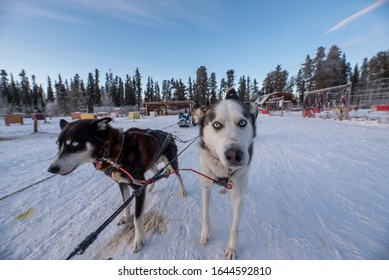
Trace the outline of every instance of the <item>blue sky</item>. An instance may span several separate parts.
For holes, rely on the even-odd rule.
[[[34,74],[38,83],[46,84],[47,74],[55,81],[60,73],[64,79],[71,79],[77,73],[86,81],[87,75],[96,68],[100,70],[102,83],[106,72],[110,71],[124,79],[126,74],[133,75],[137,66],[143,77],[143,88],[148,75],[161,84],[164,79],[181,79],[186,83],[190,75],[194,80],[197,68],[202,65],[206,66],[208,74],[215,71],[218,83],[228,69],[234,69],[237,78],[243,75],[255,78],[261,84],[266,75],[279,64],[292,75],[296,75],[307,54],[314,58],[318,47],[323,46],[328,50],[333,43],[342,49],[352,67],[357,63],[361,64],[364,57],[370,58],[380,51],[389,49],[389,0],[296,0],[292,1],[272,0],[265,1],[255,0],[110,0],[0,0],[0,69],[4,69],[19,79],[18,74],[23,68],[29,77]]]

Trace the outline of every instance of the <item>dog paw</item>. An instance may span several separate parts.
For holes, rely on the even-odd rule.
[[[210,238],[209,236],[209,232],[207,231],[202,230],[200,240],[200,244],[204,246],[205,245],[206,245]]]
[[[142,249],[144,244],[144,240],[135,238],[133,246],[133,251],[134,253],[138,252]]]
[[[119,221],[118,224],[118,225],[122,225],[130,222],[129,216],[122,216]]]
[[[186,191],[184,190],[180,190],[180,196],[182,197],[186,197],[187,195]]]
[[[226,259],[229,260],[235,260],[237,259],[236,250],[229,247],[228,247],[225,254],[226,255]]]

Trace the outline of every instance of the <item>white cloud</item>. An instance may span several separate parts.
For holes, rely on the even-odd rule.
[[[148,26],[169,25],[174,25],[177,20],[190,22],[200,26],[204,26],[211,25],[215,19],[215,13],[222,8],[219,1],[201,0],[188,0],[184,1],[178,0],[146,0],[113,0],[109,1],[103,0],[67,0],[62,2],[67,4],[76,9],[91,11],[95,13],[125,21],[140,25]]]
[[[342,28],[348,24],[352,21],[372,11],[380,6],[386,2],[388,1],[386,0],[378,0],[378,1],[366,8],[352,15],[341,21],[337,24],[327,31],[324,33],[327,34],[336,31]]]
[[[3,6],[0,6],[0,16],[3,9],[6,13],[6,15],[21,18],[28,18],[36,20],[48,20],[68,22],[79,24],[91,24],[92,19],[88,19],[85,14],[115,19],[139,25],[148,26],[156,26],[165,25],[172,26],[184,22],[193,24],[203,28],[207,28],[213,25],[217,22],[217,18],[222,15],[223,4],[218,0],[156,0],[94,0],[21,0],[17,1],[5,0],[0,1],[5,1]]]

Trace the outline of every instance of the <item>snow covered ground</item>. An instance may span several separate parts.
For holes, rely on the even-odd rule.
[[[281,117],[259,116],[257,122],[258,134],[255,140],[255,149],[251,168],[249,189],[246,196],[237,249],[238,259],[389,259],[389,125],[383,122],[364,120],[341,121],[316,119],[304,119],[297,113],[289,113]],[[52,176],[46,170],[57,151],[56,141],[59,131],[59,118],[54,118],[46,124],[40,123],[40,133],[34,134],[32,120],[26,119],[24,125],[5,126],[3,120],[0,124],[0,237],[0,259],[65,259],[81,241],[104,222],[121,204],[121,196],[118,186],[102,173],[95,170],[91,164],[83,166],[68,176]],[[146,246],[138,253],[132,253],[133,229],[128,226],[117,226],[117,220],[111,223],[85,252],[74,259],[224,259],[224,251],[228,241],[231,218],[231,207],[228,194],[221,195],[217,186],[212,193],[211,208],[211,239],[205,247],[199,244],[201,224],[201,201],[198,175],[186,171],[182,175],[188,194],[185,198],[179,197],[175,176],[159,181],[146,200]],[[177,122],[177,116],[168,116],[131,121],[125,118],[116,119],[113,125],[120,127],[165,128]],[[179,159],[180,167],[198,169],[198,148],[196,144],[187,149]],[[185,140],[198,135],[198,127],[182,128],[172,126],[166,130]],[[8,197],[4,197],[27,186],[31,187]],[[187,144],[177,143],[180,152]],[[387,113],[382,113],[383,118],[388,118]]]

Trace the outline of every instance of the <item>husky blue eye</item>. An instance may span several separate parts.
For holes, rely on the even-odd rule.
[[[221,129],[222,127],[222,126],[219,122],[215,122],[212,124],[215,129]]]
[[[80,143],[75,141],[71,143],[73,144],[72,145],[73,147],[77,147],[79,144]]]
[[[240,120],[239,125],[241,127],[245,127],[247,125],[247,121],[245,120]]]

